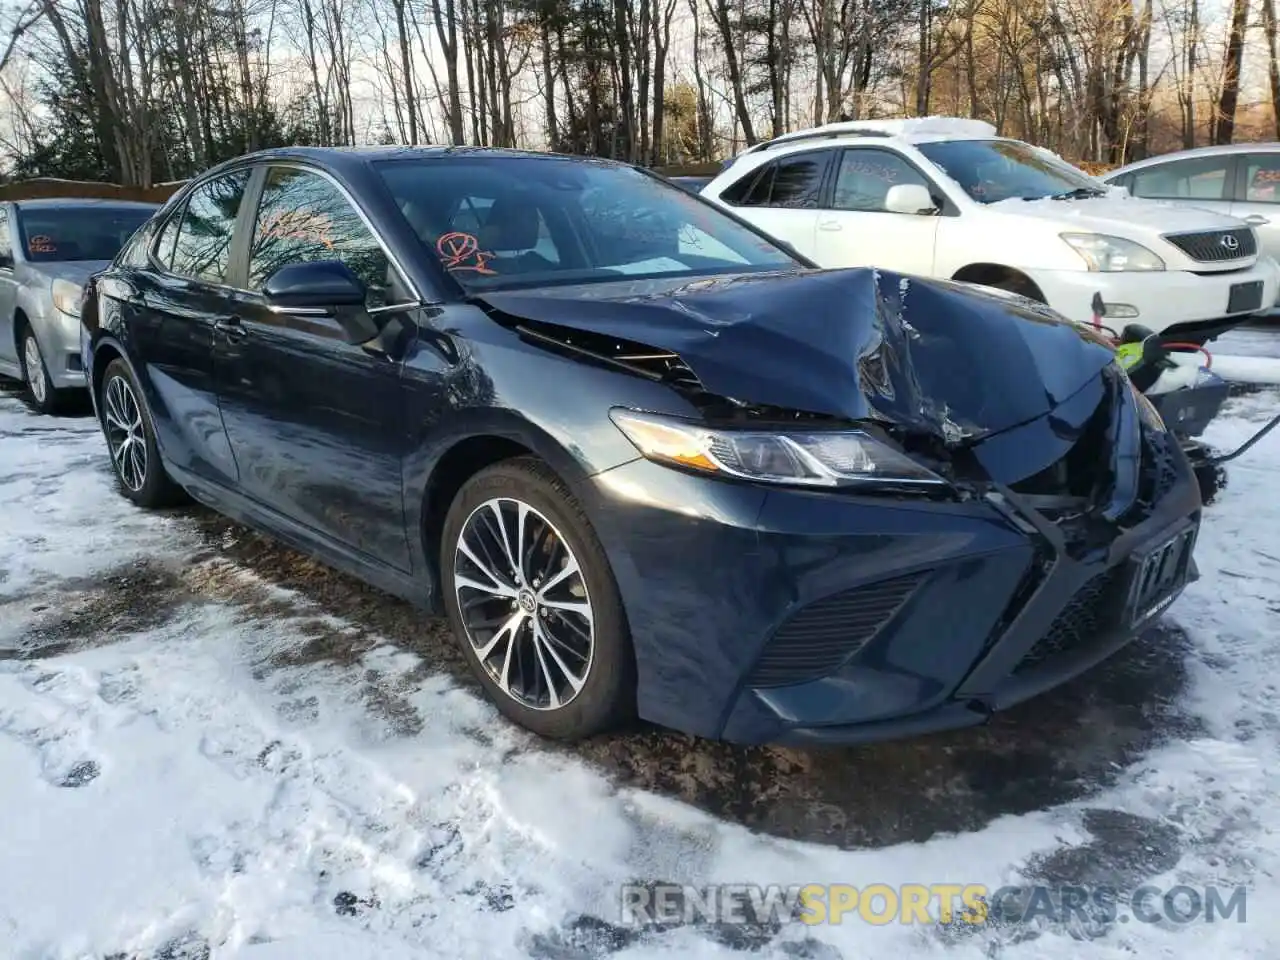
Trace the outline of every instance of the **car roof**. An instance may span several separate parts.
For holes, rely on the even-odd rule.
[[[1280,152],[1280,142],[1263,142],[1259,143],[1238,143],[1206,146],[1168,153],[1142,159],[1118,168],[1105,174],[1102,179],[1109,180],[1132,171],[1177,160],[1204,158],[1223,155],[1232,155],[1246,153],[1271,153]]]
[[[1002,139],[994,126],[984,121],[961,118],[931,116],[929,117],[885,119],[834,122],[779,136],[754,146],[743,152],[742,156],[819,140],[866,138],[876,140],[888,139],[910,144],[918,144],[950,140],[983,140]]]
[[[583,156],[507,148],[437,145],[365,145],[333,147],[285,147],[262,150],[238,159],[242,161],[260,162],[275,160],[294,160],[307,161],[339,169],[367,165],[378,161],[477,156],[533,160],[572,160],[578,162],[622,166],[620,162]]]
[[[59,197],[49,198],[22,199],[13,201],[16,206],[21,209],[75,209],[87,207],[95,207],[117,209],[156,210],[160,204],[138,201],[118,200],[105,198]]]

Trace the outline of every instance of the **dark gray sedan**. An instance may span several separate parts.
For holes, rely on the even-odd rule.
[[[157,208],[154,204],[92,199],[60,198],[0,203],[0,374],[27,382],[34,405],[43,413],[54,413],[70,393],[86,388],[80,354],[79,304],[82,286],[89,275],[106,267],[139,226],[147,221]]]

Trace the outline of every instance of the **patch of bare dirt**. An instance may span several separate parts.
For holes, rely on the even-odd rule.
[[[173,567],[143,559],[96,576],[62,581],[55,590],[42,593],[38,601],[31,595],[11,601],[11,605],[21,604],[26,606],[27,624],[10,646],[0,651],[0,658],[19,659],[54,656],[90,645],[96,645],[158,627],[172,619],[194,598]]]

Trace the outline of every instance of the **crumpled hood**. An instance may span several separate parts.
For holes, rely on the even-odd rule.
[[[478,301],[512,318],[616,337],[678,354],[710,393],[735,400],[855,420],[879,420],[935,435],[950,443],[986,436],[1044,416],[1091,381],[1113,360],[1113,352],[1044,307],[1013,301],[947,281],[923,280],[883,271],[854,269],[737,275],[691,281],[635,281],[477,295]]]

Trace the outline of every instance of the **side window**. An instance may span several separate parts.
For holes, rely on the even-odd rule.
[[[152,258],[159,264],[167,269],[171,267],[177,239],[178,231],[183,218],[183,209],[179,208],[168,219],[161,230],[152,252]]]
[[[782,208],[816,208],[819,204],[823,181],[830,155],[830,151],[816,151],[787,156],[767,165],[753,176],[749,175],[729,189],[724,198],[728,202],[742,206]]]
[[[282,267],[299,262],[338,260],[346,264],[367,287],[369,307],[383,306],[389,302],[393,273],[388,257],[357,211],[334,184],[318,174],[293,168],[273,167],[268,173],[257,212],[249,258],[248,285],[251,290],[260,291],[270,276]]]
[[[1248,202],[1280,204],[1280,152],[1275,153],[1251,155],[1245,157],[1244,200]]]
[[[1227,155],[1212,157],[1181,160],[1134,171],[1132,191],[1134,196],[1153,199],[1186,199],[1219,200],[1229,199],[1227,192],[1227,183],[1232,157]]]
[[[13,252],[10,225],[9,209],[7,205],[0,203],[0,265],[9,266],[13,265]]]
[[[132,267],[144,267],[148,265],[150,248],[155,237],[155,221],[148,221],[136,231],[126,245],[122,249],[118,259],[121,264]]]
[[[885,199],[890,187],[902,184],[919,185],[931,189],[930,183],[913,167],[902,158],[886,150],[868,149],[845,149],[842,154],[834,191],[833,209],[847,211],[872,212],[886,212]]]
[[[224,175],[201,185],[191,194],[177,232],[170,269],[181,275],[217,283],[226,283],[230,259],[230,248],[236,218],[249,176],[249,171],[243,170]]]

